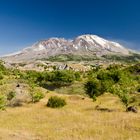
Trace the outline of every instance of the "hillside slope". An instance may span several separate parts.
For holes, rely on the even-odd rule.
[[[70,96],[58,95],[60,96],[66,99],[69,105],[61,109],[53,109],[45,107],[48,99],[52,94],[59,95],[51,92],[40,102],[34,105],[30,104],[23,107],[11,109],[10,107],[7,111],[1,112],[0,119],[0,127],[1,125],[0,131],[1,135],[0,138],[3,140],[35,140],[35,139],[42,140],[47,140],[45,139],[54,140],[66,140],[64,139],[70,140],[74,139],[75,140],[94,140],[92,139],[99,140],[129,140],[127,139],[139,140],[140,136],[139,129],[140,131],[140,124],[139,117],[140,119],[140,114],[129,113],[123,112],[123,107],[118,98],[114,96],[106,95],[100,97],[97,102],[93,102],[90,98],[86,98],[82,101],[82,97],[76,96]],[[113,112],[104,112],[95,110],[95,106],[99,104],[102,101],[102,107],[108,107],[114,109],[118,109]]]

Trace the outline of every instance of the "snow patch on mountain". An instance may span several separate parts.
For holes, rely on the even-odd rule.
[[[41,44],[39,44],[37,48],[36,46],[34,49],[34,51],[41,51],[47,49]]]
[[[42,58],[49,58],[50,56],[54,56],[62,54],[68,54],[81,55],[94,56],[92,55],[102,56],[107,54],[128,55],[130,54],[130,50],[124,47],[118,43],[104,39],[96,35],[91,35],[87,34],[89,35],[82,35],[72,40],[67,40],[63,38],[52,38],[45,40],[40,41],[34,44],[30,47],[26,48],[21,51],[6,56],[4,59],[13,61],[18,60],[26,60]]]

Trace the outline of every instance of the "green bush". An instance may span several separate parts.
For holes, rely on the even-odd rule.
[[[66,105],[66,101],[63,99],[59,97],[55,96],[51,97],[50,97],[48,101],[47,106],[53,108],[58,108],[62,107]]]
[[[4,75],[8,74],[8,72],[4,65],[4,62],[0,61],[0,72],[3,76]]]
[[[90,79],[92,80],[87,81],[85,85],[86,95],[87,93],[90,97],[91,98],[95,97],[96,95],[96,97],[101,95],[106,92],[109,92],[110,90],[110,89],[114,83],[113,80],[107,79],[109,80],[104,80],[92,79],[94,80]]]
[[[11,71],[13,75],[14,75],[16,79],[18,79],[22,77],[23,79],[23,76],[20,70],[16,69],[14,69]]]
[[[88,82],[85,84],[86,95],[87,93],[90,97],[91,98],[95,97],[93,96],[98,96],[102,94],[101,87],[102,89],[101,84],[101,82],[99,80],[95,79],[93,80],[86,81]]]
[[[100,81],[101,83],[101,90],[99,90],[103,93],[106,92],[110,92],[110,88],[114,85],[114,81],[112,80],[104,80]]]
[[[128,94],[124,94],[120,96],[119,96],[122,102],[125,106],[125,107],[129,107],[128,106],[130,102],[130,98],[131,99],[129,95]]]
[[[102,80],[110,80],[114,81],[114,83],[120,82],[119,81],[121,77],[121,74],[122,72],[118,70],[112,70],[112,69],[108,71],[100,71],[97,75],[97,79]]]
[[[106,71],[102,70],[98,72],[97,77],[98,80],[111,80],[112,79],[111,74],[109,71]]]
[[[39,102],[43,97],[44,99],[44,94],[40,92],[38,92],[33,94],[32,95],[32,102],[34,103]]]
[[[74,73],[71,71],[63,70],[65,71],[55,71],[54,73],[55,75],[53,80],[54,84],[63,86],[64,85],[68,85],[72,83],[73,81],[74,83],[75,78]]]
[[[50,82],[52,85],[57,86],[67,86],[72,84],[75,80],[79,80],[80,78],[80,74],[76,73],[72,72],[74,71],[64,70],[55,70],[57,71],[47,72],[42,73],[42,77],[38,77],[40,80],[37,79],[37,81],[40,81],[40,86],[42,83],[46,83]]]
[[[137,87],[136,85],[136,91],[140,93],[140,87],[139,83]]]
[[[122,69],[122,67],[117,66],[113,65],[115,66],[111,66],[105,70],[102,69],[97,72],[90,72],[90,76],[87,78],[90,79],[86,82],[85,86],[85,90],[88,95],[93,99],[98,96],[99,96],[106,92],[109,92],[118,96],[123,104],[127,107],[130,103],[132,94],[136,92],[140,92],[139,82],[139,78],[138,75],[131,74],[126,68]]]
[[[38,85],[41,86],[46,87],[46,85],[49,85],[47,84],[54,86],[67,86],[71,85],[74,81],[79,81],[81,78],[81,74],[79,72],[75,72],[71,70],[53,70],[55,71],[48,72],[46,71],[42,72],[30,71],[22,72],[20,76],[20,78],[27,82],[30,86],[34,85],[34,86]]]
[[[117,64],[111,64],[105,69],[110,70],[119,70],[122,66],[123,65]]]
[[[92,97],[94,103],[97,99],[95,95]]]
[[[5,96],[1,95],[0,96],[0,110],[5,110],[6,104]]]
[[[7,100],[9,100],[9,101],[13,99],[16,95],[16,93],[12,91],[10,92],[9,92],[7,96]]]
[[[128,71],[133,74],[138,75],[140,74],[140,63],[137,64],[132,66],[131,66],[127,68]]]
[[[0,70],[0,80],[4,79],[3,78],[3,74]]]
[[[75,72],[75,74],[74,72],[75,80],[80,81],[81,80],[81,76],[80,72]]]

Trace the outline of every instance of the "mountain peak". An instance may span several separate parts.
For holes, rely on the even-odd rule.
[[[98,56],[107,55],[105,54],[129,55],[129,50],[125,48],[121,45],[119,43],[110,41],[95,35],[86,34],[84,35],[79,36],[72,40],[67,40],[63,38],[55,38],[57,37],[50,38],[46,40],[42,40],[36,43],[30,47],[26,48],[19,52],[4,58],[6,60],[18,61],[19,60],[26,60],[44,58],[49,58],[50,56],[54,56],[64,54],[83,55],[91,56],[95,55]]]

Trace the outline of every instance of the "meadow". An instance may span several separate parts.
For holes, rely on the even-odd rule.
[[[38,103],[34,104],[30,104],[20,107],[12,108],[8,108],[0,113],[0,139],[5,140],[9,139],[12,140],[66,140],[64,139],[73,140],[115,140],[139,140],[140,136],[140,113],[129,113],[124,111],[125,109],[123,105],[120,101],[118,97],[112,95],[106,94],[99,97],[98,101],[94,102],[90,99],[88,97],[84,97],[84,101],[82,98],[84,96],[74,95],[60,95],[51,92],[47,94],[45,98]],[[60,109],[54,109],[46,107],[47,100],[53,94],[65,98],[67,102],[66,106]],[[99,111],[94,108],[101,103],[101,107],[106,107],[114,110],[111,112]]]
[[[124,67],[119,65],[110,66],[106,69],[98,68],[85,73],[81,73],[72,71],[61,71],[45,72],[41,73],[33,71],[28,71],[10,70],[1,65],[0,96],[0,136],[0,140],[72,140],[140,140],[140,111],[139,113],[140,106],[139,73],[139,65],[138,65]],[[52,108],[47,106],[48,100],[54,96],[63,99],[67,104],[60,108]],[[137,113],[131,112],[127,112],[126,108],[130,106],[136,106],[138,111]]]

